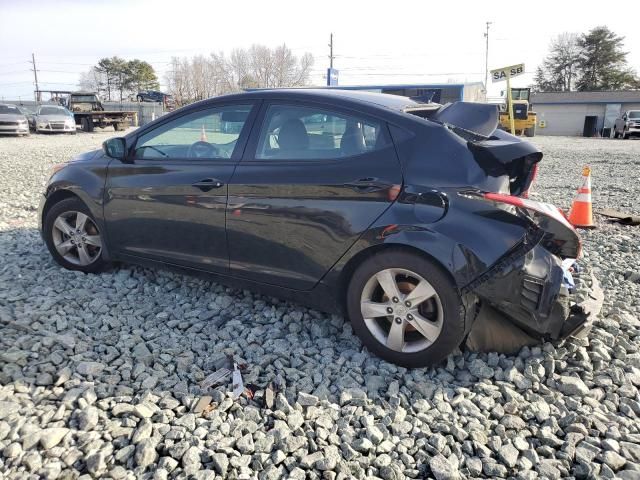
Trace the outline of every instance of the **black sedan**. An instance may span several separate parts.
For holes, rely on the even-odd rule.
[[[41,232],[52,257],[65,268],[96,273],[113,260],[174,267],[214,275],[218,280],[290,299],[327,311],[345,312],[366,347],[385,359],[410,367],[434,364],[460,345],[470,330],[482,303],[499,310],[528,335],[555,340],[576,331],[577,326],[568,322],[569,297],[563,282],[563,259],[579,257],[581,245],[578,235],[557,208],[526,198],[542,155],[534,146],[497,129],[498,112],[495,106],[460,102],[449,105],[421,104],[404,97],[330,89],[260,90],[214,98],[179,109],[123,137],[107,140],[100,151],[89,152],[55,168],[41,203]]]

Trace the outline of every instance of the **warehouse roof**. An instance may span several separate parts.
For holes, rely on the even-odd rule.
[[[564,104],[587,103],[640,103],[640,90],[635,91],[591,91],[569,92],[551,92],[535,93],[531,95],[531,104]]]

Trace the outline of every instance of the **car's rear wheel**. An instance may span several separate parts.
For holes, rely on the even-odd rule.
[[[422,256],[402,251],[390,251],[377,254],[368,259],[356,269],[349,284],[347,296],[347,310],[355,332],[369,350],[386,360],[407,367],[421,367],[435,364],[443,359],[461,343],[464,337],[464,311],[460,297],[452,282],[440,267]]]
[[[88,272],[97,272],[103,269],[106,263],[103,258],[103,237],[94,218],[82,201],[76,198],[67,198],[53,205],[47,212],[43,224],[43,230],[45,242],[51,254],[56,262],[67,269]]]

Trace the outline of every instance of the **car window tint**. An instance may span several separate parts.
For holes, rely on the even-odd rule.
[[[256,158],[261,159],[337,159],[373,151],[388,145],[388,137],[384,132],[382,123],[354,116],[318,108],[282,105],[272,105],[268,109],[258,143]]]
[[[238,139],[251,109],[251,105],[235,105],[208,109],[188,114],[162,125],[143,135],[136,141],[135,158],[142,159],[226,159],[231,158]]]

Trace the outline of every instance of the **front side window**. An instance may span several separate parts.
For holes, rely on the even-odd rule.
[[[182,116],[174,120],[162,125],[138,138],[135,150],[135,158],[142,159],[226,159],[231,158],[241,132],[251,110],[251,105],[234,105],[203,110]]]
[[[306,107],[282,105],[272,105],[268,109],[259,138],[256,159],[337,159],[369,152],[388,145],[388,137],[384,132],[382,123],[354,116],[313,107]]]

